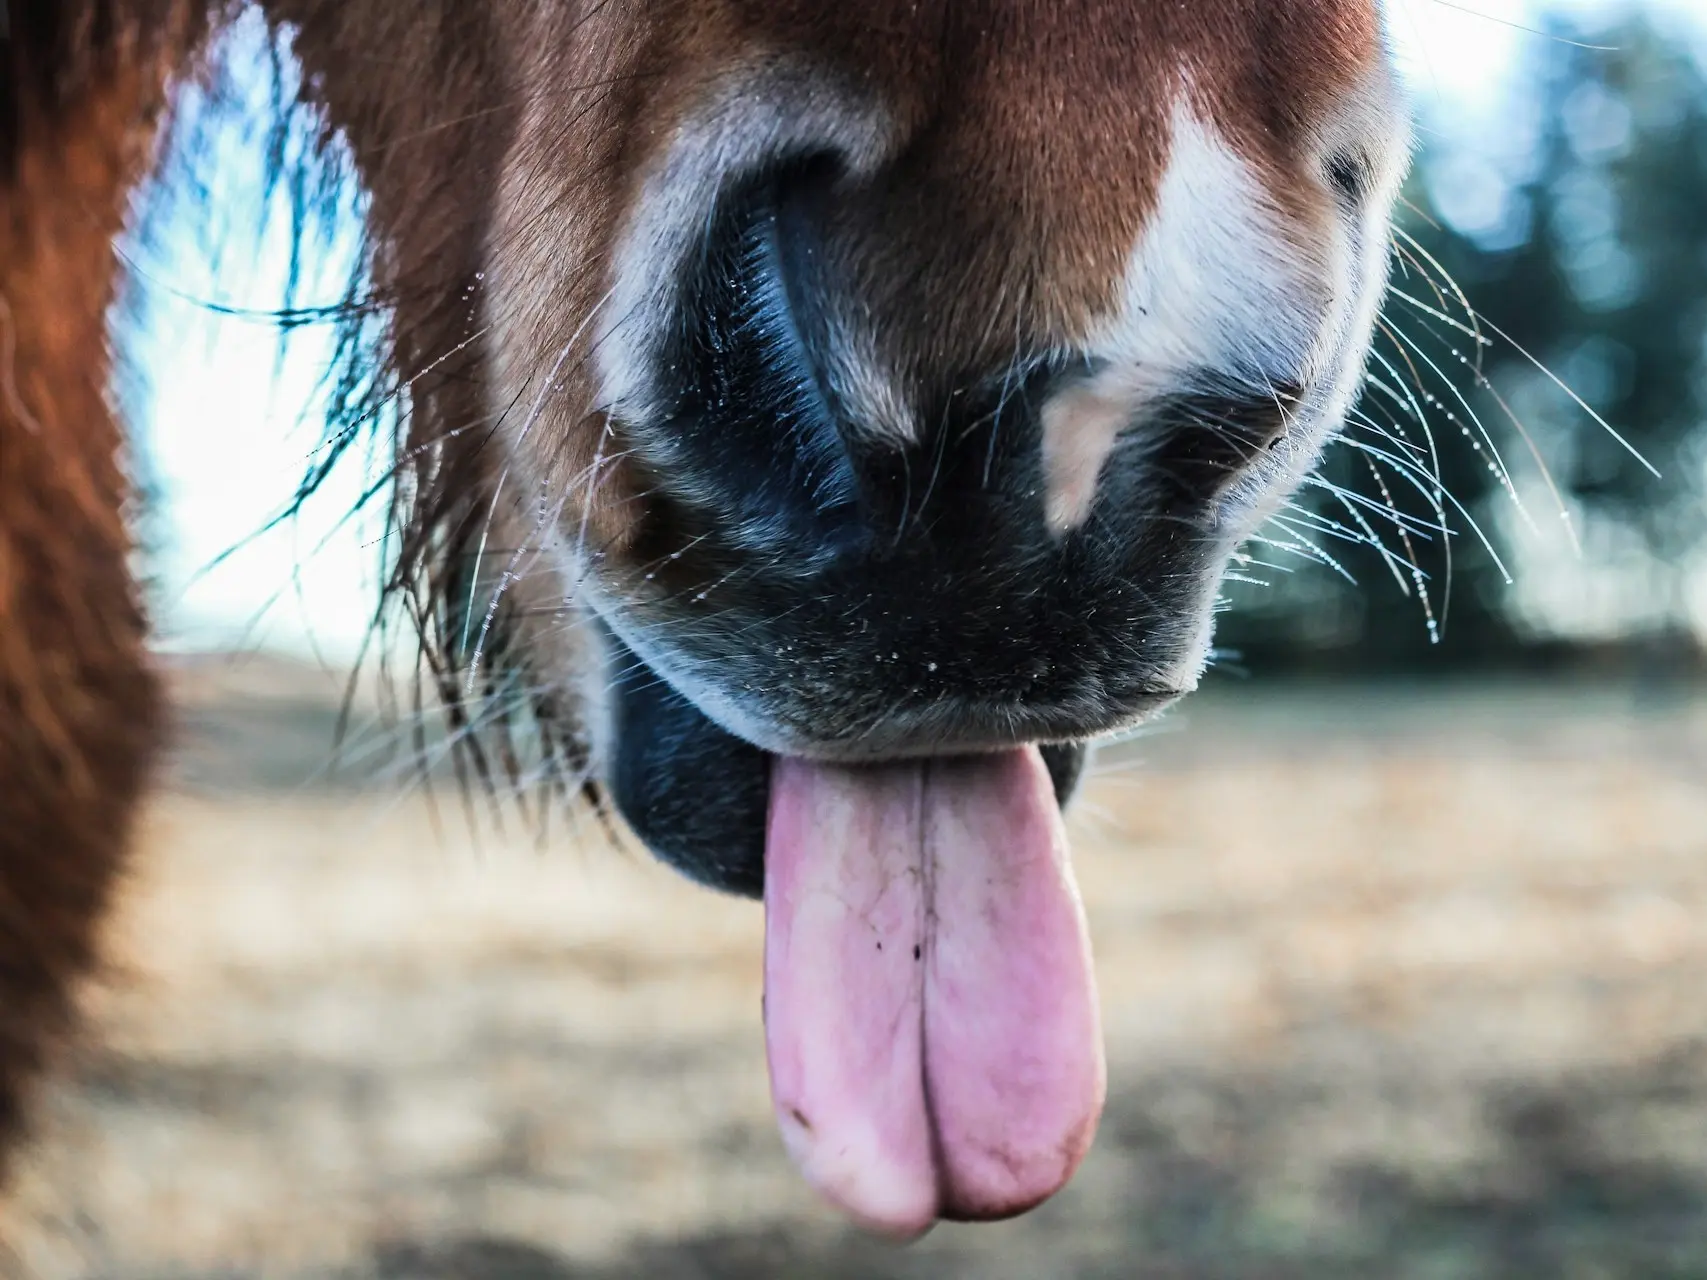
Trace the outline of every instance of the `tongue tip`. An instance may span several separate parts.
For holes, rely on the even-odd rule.
[[[809,1168],[804,1170],[808,1182],[823,1200],[864,1232],[898,1245],[910,1244],[924,1237],[946,1216],[934,1193],[926,1191],[922,1194],[895,1194],[898,1188],[882,1186],[868,1177],[853,1185],[838,1185],[819,1177]]]
[[[832,1208],[860,1230],[872,1236],[896,1245],[908,1245],[926,1237],[941,1220],[955,1221],[933,1204],[928,1210],[899,1210],[890,1206],[881,1207],[852,1200],[820,1186],[815,1189]]]
[[[1057,1194],[1053,1192],[1018,1200],[987,1204],[970,1201],[945,1204],[942,1209],[941,1220],[950,1223],[968,1225],[992,1224],[1017,1219],[1039,1207]]]
[[[1106,1095],[1099,1089],[1093,1109],[1053,1150],[1026,1158],[991,1158],[982,1169],[957,1168],[944,1191],[940,1216],[947,1221],[965,1223],[988,1223],[1013,1219],[1034,1210],[1061,1192],[1073,1179],[1093,1146]]]
[[[914,1158],[918,1154],[884,1141],[881,1135],[862,1126],[842,1126],[834,1137],[819,1130],[799,1108],[777,1101],[776,1116],[785,1149],[807,1182],[820,1197],[864,1231],[902,1245],[924,1237],[940,1219],[939,1192],[932,1171]]]
[[[869,1235],[897,1246],[906,1246],[916,1243],[931,1232],[942,1218],[934,1211],[926,1216],[869,1216],[856,1211],[843,1202],[834,1201],[835,1207],[859,1229]]]
[[[982,1169],[939,1170],[942,1181],[932,1190],[898,1167],[878,1174],[867,1164],[851,1177],[852,1170],[828,1168],[813,1159],[810,1149],[784,1121],[785,1144],[817,1194],[862,1230],[901,1246],[922,1239],[940,1222],[981,1225],[1020,1218],[1055,1197],[1071,1182],[1091,1149],[1101,1116],[1101,1098],[1096,1107],[1073,1134],[1046,1156],[994,1157]]]
[[[1081,1127],[1045,1156],[993,1158],[981,1167],[939,1171],[942,1180],[933,1190],[908,1175],[914,1171],[896,1168],[879,1173],[866,1164],[855,1174],[852,1169],[827,1167],[816,1159],[784,1122],[785,1144],[815,1191],[862,1230],[897,1244],[911,1244],[929,1233],[939,1221],[964,1224],[994,1223],[1019,1218],[1055,1197],[1071,1182],[1091,1149],[1101,1116],[1101,1102]]]

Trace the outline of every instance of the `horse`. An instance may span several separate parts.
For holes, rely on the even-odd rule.
[[[661,859],[711,889],[764,899],[767,1055],[781,1137],[809,1182],[861,1224],[894,1235],[1026,1212],[1065,1185],[1090,1144],[1107,1090],[1092,965],[1061,818],[1094,742],[1146,722],[1195,687],[1208,660],[1216,592],[1241,544],[1302,484],[1353,405],[1387,279],[1390,217],[1410,152],[1407,117],[1377,0],[539,0],[9,0],[0,68],[0,1145],[22,1134],[31,1088],[71,1028],[72,990],[93,965],[164,734],[128,520],[132,505],[108,327],[125,279],[114,245],[175,127],[174,103],[213,66],[219,33],[254,7],[302,72],[288,116],[321,152],[340,147],[362,196],[365,237],[334,453],[364,430],[390,431],[396,555],[387,591],[403,602],[452,723],[525,736]]]

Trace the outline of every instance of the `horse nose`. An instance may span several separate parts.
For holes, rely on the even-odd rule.
[[[783,125],[776,104],[744,107],[731,139],[717,143],[697,116],[650,183],[639,227],[657,224],[622,256],[614,308],[629,327],[604,351],[621,351],[619,390],[606,398],[629,435],[651,506],[676,542],[701,539],[809,568],[827,559],[935,542],[962,559],[1024,561],[1084,529],[1097,511],[1187,510],[1200,514],[1281,429],[1288,395],[1218,385],[1213,368],[1192,373],[1158,396],[1139,376],[1065,343],[1039,311],[995,344],[956,343],[933,333],[931,299],[969,263],[1004,251],[1005,237],[968,227],[958,247],[916,208],[905,188],[918,158],[850,137],[844,120],[822,105]],[[991,314],[1007,305],[994,288]]]
[[[1007,369],[1008,405],[991,405],[981,388],[932,386],[937,368],[902,367],[869,314],[868,297],[888,287],[888,264],[866,244],[849,245],[845,221],[849,204],[870,201],[883,176],[855,168],[855,158],[823,144],[773,156],[727,174],[710,197],[691,242],[653,285],[660,297],[654,322],[629,328],[629,348],[641,356],[625,376],[640,392],[615,398],[617,412],[650,467],[649,487],[669,501],[677,524],[695,515],[697,533],[802,555],[840,551],[900,522],[931,486],[922,468],[957,483],[959,455],[976,450],[994,479],[1009,450],[991,450],[989,435],[1009,407],[1021,412],[1029,373]]]
[[[906,538],[931,504],[957,498],[982,509],[997,500],[1004,525],[1040,490],[1039,396],[1048,384],[1072,373],[1051,335],[1017,333],[991,350],[931,331],[944,281],[965,279],[970,294],[983,292],[967,264],[1007,253],[999,222],[946,237],[939,219],[916,208],[916,188],[946,162],[928,147],[914,147],[873,108],[831,86],[769,83],[760,77],[693,114],[646,183],[620,253],[597,356],[605,369],[604,403],[624,429],[651,505],[675,535],[786,552],[795,561]],[[1028,536],[1045,528],[1041,499]]]

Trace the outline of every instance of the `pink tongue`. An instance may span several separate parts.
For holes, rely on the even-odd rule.
[[[1035,747],[992,756],[852,769],[781,758],[773,767],[767,853],[766,1034],[774,1104],[786,1146],[810,1183],[869,1228],[905,1238],[924,1232],[940,1217],[964,1220],[1009,1217],[1041,1203],[1067,1183],[1091,1143],[1105,1097],[1105,1068],[1088,938],[1050,779]]]

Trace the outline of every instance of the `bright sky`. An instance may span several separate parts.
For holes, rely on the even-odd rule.
[[[294,336],[281,365],[276,333],[262,322],[218,317],[190,298],[264,311],[280,304],[287,251],[281,228],[254,255],[236,254],[215,274],[189,235],[171,235],[143,260],[150,317],[135,351],[151,378],[134,413],[163,503],[159,629],[169,647],[190,648],[262,645],[299,651],[317,649],[331,660],[348,659],[361,639],[374,602],[374,520],[334,533],[331,528],[359,494],[364,480],[356,467],[345,468],[301,517],[251,542],[214,569],[208,564],[259,529],[288,502],[317,436],[312,411],[315,377],[327,358],[324,336],[312,330]],[[1496,128],[1509,67],[1539,37],[1521,29],[1538,21],[1530,0],[1386,0],[1405,78],[1412,87],[1425,128],[1464,130]],[[1657,0],[1650,4],[1707,47],[1707,5],[1701,0]],[[257,186],[259,158],[233,143],[233,163],[222,166],[222,179],[237,196]],[[1591,20],[1617,14],[1621,0],[1558,0],[1551,8]],[[332,301],[336,286],[308,292],[305,301]],[[340,278],[334,263],[324,281]]]

